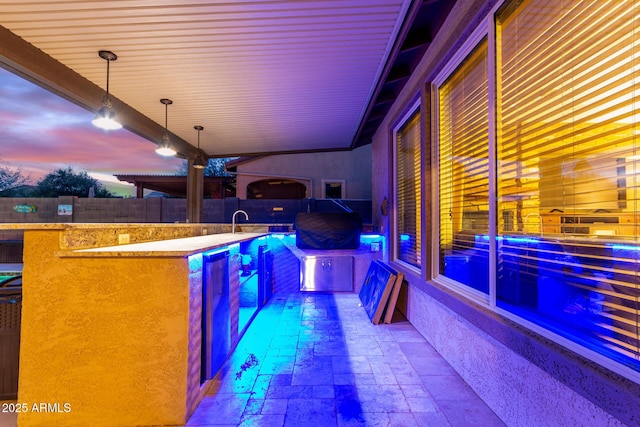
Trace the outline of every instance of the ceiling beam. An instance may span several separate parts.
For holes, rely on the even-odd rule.
[[[375,100],[371,109],[378,107],[383,104],[391,103],[394,102],[397,97],[397,94],[391,89],[389,89],[385,88],[384,90],[380,92],[378,96]],[[385,114],[386,116],[386,112],[385,110]]]
[[[392,84],[408,80],[411,75],[412,70],[406,65],[402,64],[401,65],[397,65],[392,68],[389,73],[384,83],[384,85]]]
[[[0,66],[94,113],[102,107],[102,101],[106,90],[98,86],[13,33],[4,27],[0,25]],[[124,128],[152,142],[160,141],[164,133],[164,127],[110,94],[113,108],[116,112]],[[197,153],[197,149],[186,141],[171,133],[171,140],[178,153],[178,157],[193,158]],[[96,50],[96,61],[100,61]]]
[[[432,41],[429,27],[423,27],[416,29],[412,29],[407,36],[400,50],[400,53],[405,53],[415,49],[425,49]]]

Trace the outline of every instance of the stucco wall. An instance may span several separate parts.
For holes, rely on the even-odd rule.
[[[30,411],[17,415],[20,426],[111,425],[173,425],[186,423],[193,403],[188,401],[189,355],[200,349],[198,344],[189,344],[189,321],[195,323],[198,319],[188,318],[191,300],[199,297],[199,289],[190,286],[189,266],[186,258],[146,258],[143,265],[137,258],[103,258],[99,264],[92,258],[63,258],[53,255],[61,249],[59,231],[31,231],[25,238],[25,256],[18,402],[58,402],[61,406],[66,402],[70,412]],[[198,380],[193,388],[200,388]]]
[[[435,236],[431,228],[431,206],[438,192],[431,188],[431,144],[429,83],[498,1],[494,0],[458,0],[447,20],[374,136],[372,147],[373,184],[372,189],[373,223],[382,227],[392,249],[391,233],[392,216],[383,216],[380,207],[386,197],[389,201],[389,212],[394,211],[391,158],[393,129],[417,99],[421,99],[421,109],[427,118],[423,128],[425,144],[423,148],[423,198],[424,206],[422,258],[423,270],[418,276],[397,263],[391,264],[404,273],[408,284],[408,319],[457,371],[478,394],[508,425],[527,426],[547,426],[570,425],[599,426],[639,425],[640,386],[494,313],[442,288],[428,279],[431,275],[429,265]],[[385,250],[385,260],[392,258],[390,250]]]
[[[351,151],[275,155],[256,159],[238,166],[237,187],[236,194],[238,198],[245,199],[247,185],[254,181],[263,179],[267,176],[289,178],[299,181],[307,187],[307,197],[322,198],[322,180],[344,180],[346,187],[345,199],[371,199],[371,179],[372,175],[371,146],[365,146]]]
[[[464,379],[467,383],[507,425],[536,427],[547,426],[566,426],[621,427],[627,425],[588,399],[560,382],[554,377],[512,350],[418,288],[414,286],[409,288],[408,311],[411,322]],[[537,353],[535,357],[543,357],[556,366],[557,375],[577,375],[586,379],[579,366],[563,363],[564,355],[551,353]],[[602,402],[608,401],[607,394],[622,392],[610,384],[600,391]],[[625,412],[635,411],[630,401],[629,407],[617,408]],[[597,381],[591,384],[596,387]]]

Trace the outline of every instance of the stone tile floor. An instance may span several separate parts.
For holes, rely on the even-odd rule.
[[[298,426],[302,427],[353,426],[500,426],[504,425],[413,327],[409,322],[395,322],[389,325],[372,325],[355,294],[294,293],[274,295],[269,304],[262,309],[223,368],[215,383],[189,420],[187,426],[256,426],[263,427]]]

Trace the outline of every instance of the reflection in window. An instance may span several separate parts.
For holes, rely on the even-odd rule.
[[[485,293],[489,292],[488,265],[489,201],[488,112],[487,41],[483,40],[453,74],[438,88],[439,104],[439,216],[440,220],[439,269],[440,274]]]
[[[526,2],[511,2],[500,10],[497,17],[497,97],[499,105],[497,120],[497,209],[497,305],[539,324],[625,364],[635,361],[635,370],[640,357],[638,333],[640,285],[640,247],[638,243],[637,216],[638,106],[635,100],[640,92],[636,82],[640,80],[638,30],[640,23],[637,11],[626,2],[603,2],[530,0]]]

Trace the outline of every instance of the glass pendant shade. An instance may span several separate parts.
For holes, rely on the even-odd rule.
[[[208,160],[205,158],[200,150],[200,133],[204,128],[201,126],[197,125],[193,127],[198,131],[198,140],[197,145],[198,153],[196,156],[192,165],[193,168],[198,169],[203,169],[207,166]]]
[[[158,145],[155,151],[157,154],[168,157],[171,156],[175,156],[177,153],[173,147],[170,141],[168,133],[164,133],[162,140]]]
[[[109,94],[109,65],[111,61],[117,60],[117,56],[113,52],[101,50],[98,55],[107,62],[107,74],[106,93],[103,99],[103,106],[100,108],[92,122],[93,125],[104,130],[114,130],[121,129],[123,125],[118,122],[116,114],[113,110],[111,104],[111,100]]]
[[[208,162],[207,161],[201,154],[198,154],[194,160],[193,165],[194,168],[199,169],[204,169],[206,166]]]
[[[118,122],[116,114],[112,108],[109,100],[105,100],[104,105],[100,109],[93,120],[92,119],[92,124],[97,127],[106,130],[117,130],[122,128],[122,124]]]
[[[168,109],[168,105],[172,104],[172,101],[169,99],[161,99],[160,102],[165,105],[165,127],[164,134],[161,141],[158,145],[156,149],[156,153],[162,156],[175,156],[177,153],[170,140],[169,135],[167,128]]]

